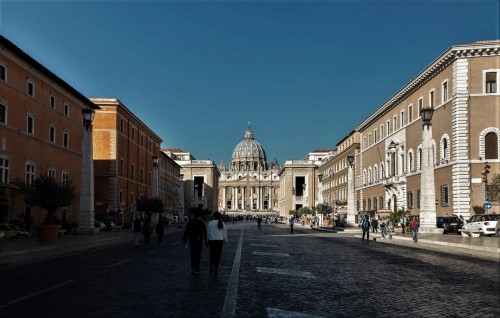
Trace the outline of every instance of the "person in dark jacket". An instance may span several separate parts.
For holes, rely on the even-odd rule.
[[[200,271],[201,253],[202,252],[203,242],[208,248],[207,233],[206,226],[202,220],[200,220],[200,214],[198,211],[194,211],[192,218],[188,222],[185,229],[183,237],[183,242],[186,248],[188,248],[187,242],[189,241],[189,247],[191,251],[191,264],[192,274],[198,275]]]
[[[158,245],[161,246],[162,246],[162,242],[164,234],[164,223],[161,217],[160,217],[156,226],[156,233],[158,241]]]

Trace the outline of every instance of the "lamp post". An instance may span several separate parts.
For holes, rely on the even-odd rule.
[[[78,233],[92,233],[94,230],[94,182],[93,159],[92,130],[92,124],[95,114],[95,110],[88,108],[84,108],[82,111],[83,123],[84,127],[82,139],[82,168],[81,173],[80,196],[79,221]]]
[[[432,147],[431,141],[432,137],[432,126],[431,122],[434,110],[433,108],[429,107],[421,109],[421,117],[423,121],[422,145],[421,180],[421,194],[420,227],[418,232],[425,233],[442,233],[444,229],[438,229],[436,225],[435,187],[434,176],[434,169]]]
[[[356,221],[355,199],[354,180],[354,163],[355,159],[354,155],[347,156],[348,168],[348,177],[347,208],[347,226],[357,226]]]
[[[159,159],[156,155],[152,157],[153,163],[153,170],[152,183],[153,181],[152,190],[152,196],[153,198],[157,198],[158,196],[158,167]]]
[[[179,178],[180,183],[179,188],[180,188],[179,193],[179,203],[178,208],[179,220],[179,225],[182,226],[184,219],[184,208],[185,204],[184,199],[184,188],[183,179],[184,175],[180,173]]]

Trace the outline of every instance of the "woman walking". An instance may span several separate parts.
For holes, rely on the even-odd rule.
[[[226,244],[228,241],[227,237],[227,233],[225,225],[221,219],[221,215],[219,212],[215,212],[213,216],[214,219],[209,222],[207,228],[207,233],[210,252],[210,273],[213,273],[216,277],[218,274],[218,270],[224,241]]]

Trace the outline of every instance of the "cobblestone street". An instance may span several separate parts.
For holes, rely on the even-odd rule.
[[[154,243],[149,249],[144,246],[133,248],[132,243],[101,247],[34,264],[4,269],[0,273],[0,285],[10,287],[1,291],[0,311],[3,315],[50,317],[80,316],[85,317],[350,317],[500,317],[500,273],[498,261],[405,246],[363,241],[350,234],[313,231],[298,227],[292,235],[286,225],[265,225],[258,231],[255,223],[241,222],[235,225],[228,224],[229,244],[224,247],[219,277],[210,276],[208,272],[208,251],[203,251],[201,275],[192,277],[190,270],[189,253],[181,243],[181,231],[177,230],[168,233],[164,247],[158,248]]]

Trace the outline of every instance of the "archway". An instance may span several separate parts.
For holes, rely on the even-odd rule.
[[[395,194],[393,194],[392,197],[392,201],[393,205],[392,209],[393,213],[396,213],[397,211],[397,198]]]

